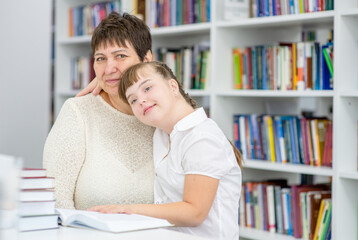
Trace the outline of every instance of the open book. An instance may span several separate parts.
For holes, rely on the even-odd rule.
[[[60,219],[60,223],[64,226],[78,227],[83,228],[88,228],[111,232],[121,232],[138,230],[172,226],[167,220],[160,219],[141,215],[131,214],[106,214],[97,212],[89,211],[74,210],[62,209],[56,209],[56,213],[58,214]]]

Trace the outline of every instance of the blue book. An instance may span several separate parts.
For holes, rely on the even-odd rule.
[[[258,89],[258,81],[257,64],[257,60],[256,47],[252,47],[252,52],[251,50],[252,56],[252,67],[253,83],[253,89]]]
[[[275,3],[276,0],[272,0],[272,15],[275,16],[276,16],[276,1]],[[279,1],[281,0],[278,0]]]
[[[176,12],[175,25],[181,25],[182,23],[182,1],[178,0],[180,1],[176,1]],[[173,8],[174,8],[172,4],[171,6]]]
[[[251,119],[250,115],[249,115],[247,116],[246,117],[247,121],[249,128],[248,127],[249,133],[249,141],[251,141],[247,144],[250,144],[250,149],[251,159],[255,159],[254,143],[253,130]]]
[[[270,16],[269,4],[269,0],[263,0],[265,1],[264,16]]]
[[[254,148],[254,153],[255,159],[261,159],[261,147],[259,133],[257,118],[257,116],[256,114],[252,114],[250,117],[252,128],[252,132]]]
[[[257,63],[256,65],[257,67],[257,87],[258,85],[257,89],[262,89],[262,73],[263,69],[262,68],[262,46],[256,46]]]
[[[281,154],[280,149],[279,136],[277,132],[277,127],[276,122],[274,118],[275,117],[272,117],[273,123],[272,122],[273,134],[274,139],[275,155],[275,161],[278,162],[282,162]]]
[[[282,123],[280,117],[281,116],[275,116],[274,119],[276,134],[275,134],[277,138],[277,144],[275,144],[275,146],[277,145],[278,147],[277,151],[276,149],[277,155],[277,162],[284,162],[288,160],[284,158],[286,157],[285,156],[284,151],[285,151],[284,146],[284,138],[283,134]]]
[[[281,195],[281,187],[279,186],[274,186],[275,202],[276,220],[276,225],[277,233],[283,234],[283,225],[282,212]]]
[[[240,139],[240,134],[239,119],[239,115],[235,114],[233,118],[234,118],[234,144],[236,148],[240,150],[240,152],[242,152],[241,148]]]
[[[293,156],[292,149],[291,136],[289,121],[289,117],[285,116],[283,116],[281,117],[283,130],[284,134],[285,144],[287,156],[287,162],[289,163],[293,163]]]
[[[297,135],[294,133],[297,132],[297,128],[295,132],[294,127],[293,117],[290,117],[289,121],[290,131],[291,140],[291,144],[293,159],[293,163],[298,164],[299,162],[297,154],[298,152],[298,144],[296,144],[296,139]]]
[[[177,5],[176,1],[178,0],[170,0],[170,26],[174,26],[176,25],[177,9]]]
[[[293,226],[291,216],[292,207],[294,206],[291,206],[291,192],[290,190],[286,193],[287,205],[287,210],[288,214],[287,218],[288,224],[288,229],[287,234],[293,236]]]
[[[303,138],[301,126],[301,119],[297,117],[295,119],[297,130],[297,132],[299,147],[300,163],[303,164],[305,164],[305,158]]]
[[[294,1],[295,0],[289,0],[289,14],[295,14]]]
[[[321,79],[320,77],[321,73],[320,68],[321,64],[320,66],[321,59],[320,56],[320,44],[317,42],[315,42],[314,45],[314,53],[316,56],[316,71],[316,76],[314,76],[315,81],[314,84],[314,90],[320,90],[322,89],[322,85],[320,79]]]
[[[210,17],[211,11],[211,1],[210,0],[206,0],[206,4],[207,8],[206,10],[207,12],[206,17],[207,15],[207,22],[210,22],[211,20],[211,15]]]
[[[257,4],[256,8],[257,12],[256,13],[256,17],[261,17],[262,15],[261,4],[262,6],[261,1],[262,0],[256,0],[256,6]]]
[[[262,89],[265,90],[268,88],[267,85],[267,69],[266,52],[266,47],[264,46],[262,46],[262,51],[261,49],[262,57],[262,67],[261,65],[262,71]]]
[[[333,77],[331,80],[331,74],[330,74],[328,66],[324,57],[323,50],[324,48],[328,48],[328,45],[323,45],[321,49],[321,57],[322,75],[322,89],[325,90],[332,90],[333,88]]]
[[[264,121],[264,116],[266,115],[261,115],[260,117],[259,115],[261,126],[260,125],[261,129],[262,139],[262,144],[264,156],[263,155],[264,159],[264,160],[268,160],[268,148],[267,144],[268,144],[266,140],[267,138],[266,133],[266,129]]]

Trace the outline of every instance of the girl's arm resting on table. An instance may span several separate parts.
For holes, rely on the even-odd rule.
[[[217,189],[219,184],[219,180],[208,176],[193,174],[187,174],[185,178],[183,201],[179,202],[164,204],[147,204],[125,205],[108,205],[92,207],[88,210],[106,213],[131,213],[145,215],[147,216],[165,219],[176,226],[189,227],[195,227],[200,225],[206,218],[210,210],[216,194]]]
[[[84,96],[85,95],[92,92],[93,95],[98,95],[101,91],[102,89],[99,84],[96,78],[94,78],[89,84],[76,95],[76,97]]]

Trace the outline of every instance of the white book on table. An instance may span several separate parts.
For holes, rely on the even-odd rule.
[[[55,213],[51,215],[47,215],[29,216],[19,218],[19,231],[29,231],[38,230],[51,229],[58,228],[58,217]]]
[[[42,215],[55,214],[55,202],[54,200],[52,201],[25,201],[19,202],[19,215],[22,216]]]
[[[54,178],[48,177],[22,177],[20,180],[20,189],[50,189],[54,187]]]
[[[167,220],[150,217],[134,214],[106,214],[97,212],[89,211],[76,210],[62,209],[56,209],[55,211],[59,216],[61,225],[63,226],[85,228],[95,229],[110,232],[122,232],[156,228],[162,227],[166,227],[173,226]]]

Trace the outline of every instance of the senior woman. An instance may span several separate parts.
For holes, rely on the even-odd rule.
[[[124,71],[129,67],[137,63],[152,60],[151,47],[151,36],[148,28],[145,23],[132,15],[112,13],[103,20],[95,30],[92,37],[91,47],[94,54],[94,68],[99,87],[103,89],[97,97],[92,94],[80,97],[68,99],[64,104],[47,138],[44,149],[43,166],[47,169],[48,175],[55,178],[55,195],[57,208],[84,209],[97,205],[114,204],[153,203],[153,194],[154,172],[152,156],[152,138],[154,129],[145,125],[138,121],[127,104],[120,100],[118,93],[118,85]]]

